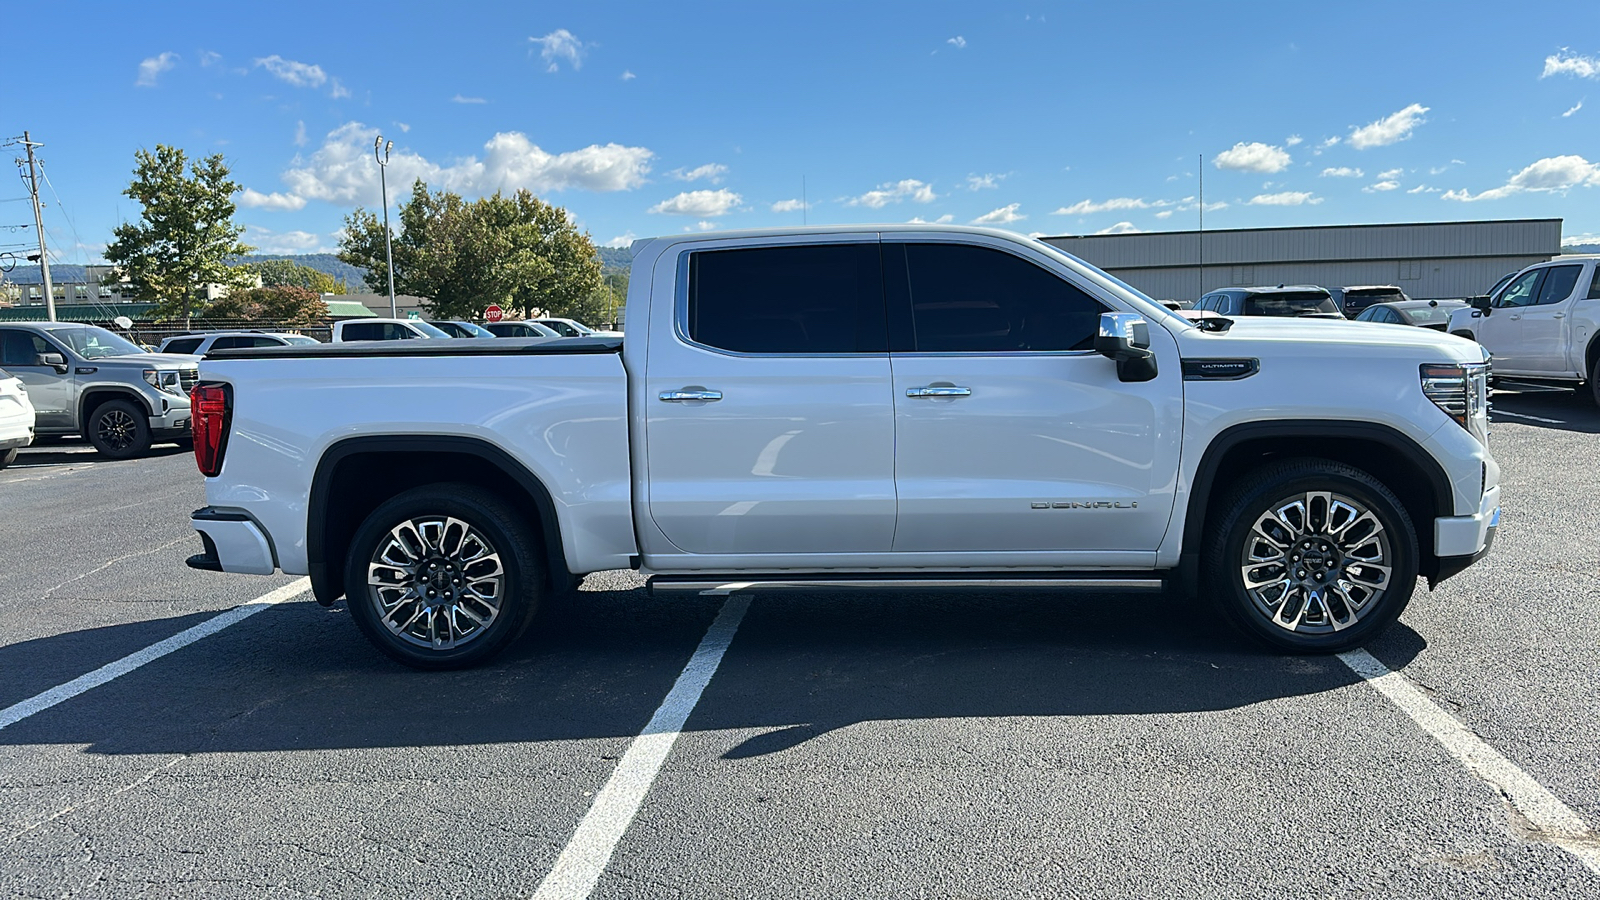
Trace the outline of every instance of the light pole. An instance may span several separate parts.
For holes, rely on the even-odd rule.
[[[397,311],[394,284],[391,237],[389,225],[386,183],[386,169],[393,144],[392,140],[384,146],[384,139],[381,134],[375,138],[374,151],[375,158],[380,168],[380,180],[382,192],[383,216],[385,235],[386,262],[391,318],[397,318]]]

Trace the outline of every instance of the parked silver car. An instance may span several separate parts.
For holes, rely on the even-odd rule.
[[[36,414],[35,434],[82,434],[103,455],[118,460],[146,454],[153,442],[172,441],[186,444],[191,440],[189,391],[198,379],[198,358],[191,355],[150,353],[106,328],[74,323],[41,322],[0,324],[0,366],[24,382]]]

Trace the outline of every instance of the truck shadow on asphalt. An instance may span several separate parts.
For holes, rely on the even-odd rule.
[[[0,745],[67,744],[106,754],[260,752],[371,748],[448,748],[459,745],[629,738],[640,732],[673,683],[720,606],[721,599],[650,600],[638,590],[585,591],[544,612],[528,638],[488,666],[462,672],[422,673],[393,664],[362,641],[341,605],[328,611],[306,600],[277,607],[0,732]],[[725,755],[734,759],[786,751],[818,735],[865,721],[945,718],[1123,716],[1214,711],[1345,688],[1358,680],[1336,657],[1279,657],[1245,642],[1209,614],[1164,597],[1043,595],[990,597],[967,595],[771,596],[756,598],[718,672],[687,724],[687,730],[761,729]],[[0,672],[43,670],[72,678],[193,623],[193,616],[84,631],[0,648]],[[1392,668],[1404,668],[1426,645],[1421,637],[1401,623],[1385,635],[1376,651]]]
[[[101,464],[119,462],[137,462],[137,460],[110,460],[96,452],[87,442],[74,440],[40,443],[22,449],[15,462],[0,472],[11,472],[24,469],[69,465]],[[191,453],[191,450],[171,444],[156,444],[142,459],[159,458]]]
[[[1491,424],[1504,423],[1600,435],[1600,411],[1590,397],[1590,390],[1586,386],[1576,391],[1533,391],[1521,392],[1496,390],[1491,397]]]

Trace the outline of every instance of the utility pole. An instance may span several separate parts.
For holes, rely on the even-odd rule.
[[[46,237],[42,219],[42,209],[39,196],[37,164],[34,152],[35,146],[43,146],[31,141],[30,131],[25,131],[21,141],[26,150],[29,173],[28,179],[34,215],[39,251],[39,260],[47,311],[48,320],[53,322],[57,320],[51,276],[46,245]]]
[[[385,233],[386,261],[391,318],[398,318],[395,294],[392,257],[391,236],[389,225],[389,211],[386,188],[386,169],[393,142],[389,141],[387,147],[383,147],[380,156],[380,148],[384,141],[381,134],[375,139],[374,150],[375,158],[380,168],[380,175],[382,194]]]
[[[1200,154],[1198,171],[1199,183],[1199,229],[1197,233],[1197,274],[1198,288],[1197,299],[1204,294],[1204,283],[1203,272],[1204,258],[1203,251],[1204,215],[1203,172],[1203,154]]]

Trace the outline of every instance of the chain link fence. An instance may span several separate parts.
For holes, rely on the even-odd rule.
[[[125,331],[112,325],[106,326],[125,335],[135,343],[155,349],[167,338],[181,335],[225,331],[249,331],[296,334],[308,336],[322,342],[331,341],[332,324],[305,325],[267,322],[256,320],[196,319],[187,327],[180,323],[163,322],[159,323],[140,322]]]

